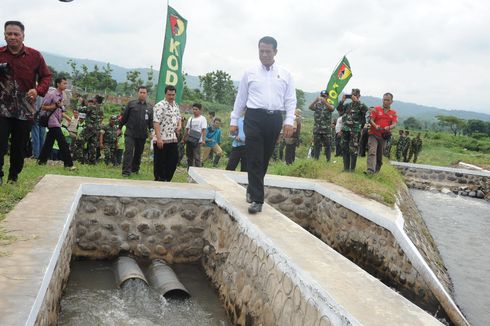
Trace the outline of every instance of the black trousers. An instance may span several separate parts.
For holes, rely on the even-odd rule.
[[[240,171],[242,172],[246,172],[247,170],[246,150],[245,146],[238,146],[236,147],[232,147],[227,166],[226,165],[226,170],[230,170],[234,171],[240,162]]]
[[[186,154],[188,163],[188,167],[194,166],[196,167],[200,167],[202,166],[201,157],[201,143],[195,143],[187,141],[186,144]]]
[[[145,145],[146,139],[142,138],[136,138],[125,135],[125,150],[123,156],[123,162],[122,173],[128,175],[133,172],[134,173],[139,172],[141,162],[141,158]]]
[[[273,111],[273,113],[260,109],[248,109],[245,114],[244,121],[244,129],[246,137],[246,153],[248,177],[248,186],[247,190],[253,202],[264,203],[264,179],[272,153],[282,127],[282,115],[280,111]]]
[[[72,156],[70,152],[69,147],[63,134],[60,127],[51,127],[53,128],[48,128],[48,132],[40,154],[38,160],[40,164],[45,164],[50,156],[55,139],[59,146],[60,158],[64,163],[64,167],[69,167],[73,166]]]
[[[162,149],[159,149],[155,142],[154,145],[154,175],[155,181],[165,181],[170,182],[175,172],[177,166],[178,160],[178,143],[165,143]]]
[[[10,180],[17,181],[18,175],[22,170],[24,165],[25,151],[27,142],[28,142],[32,125],[32,121],[21,120],[17,119],[0,117],[0,177],[4,177],[3,169],[4,161],[4,157],[6,154],[8,149],[9,139],[10,137],[10,165],[8,179]]]

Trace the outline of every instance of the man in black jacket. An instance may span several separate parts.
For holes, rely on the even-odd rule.
[[[124,177],[128,177],[132,173],[138,173],[140,168],[141,158],[148,133],[148,130],[152,127],[153,119],[153,114],[152,107],[146,102],[148,94],[146,86],[140,86],[138,90],[138,99],[130,101],[127,105],[124,112],[122,120],[119,127],[120,130],[124,124],[126,125],[125,138],[125,151],[123,155],[122,174]]]

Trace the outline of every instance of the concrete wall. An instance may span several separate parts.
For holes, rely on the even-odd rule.
[[[267,202],[340,253],[389,286],[395,289],[414,303],[433,314],[439,313],[439,317],[447,318],[442,307],[432,292],[426,281],[413,265],[390,231],[376,224],[357,213],[316,192],[309,190],[268,187],[265,198]],[[450,281],[437,251],[431,239],[421,235],[420,229],[426,230],[425,225],[416,227],[410,230],[420,247],[423,247],[426,254],[424,258],[428,261],[432,261],[436,273],[443,282],[447,289],[450,289]],[[413,221],[408,217],[406,221]]]
[[[490,200],[490,173],[486,172],[435,166],[396,162],[391,162],[401,173],[404,176],[407,186],[411,188],[427,190],[434,188],[440,191],[447,189],[456,194]]]
[[[232,322],[239,325],[380,325],[439,325],[438,321],[349,261],[276,210],[265,204],[262,214],[254,216],[247,215],[243,187],[213,172],[212,176],[217,186],[174,184],[57,176],[46,176],[36,187],[6,218],[5,228],[13,235],[27,239],[10,244],[11,255],[0,259],[0,275],[6,278],[0,284],[0,325],[45,325],[56,324],[60,296],[69,272],[69,262],[76,254],[97,258],[114,257],[122,251],[149,258],[163,258],[172,262],[201,261],[206,272],[216,287],[229,313]],[[53,206],[52,197],[57,198],[57,204]]]

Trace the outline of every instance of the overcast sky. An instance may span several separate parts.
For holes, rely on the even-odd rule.
[[[363,0],[301,0],[249,0],[245,1],[219,0],[174,0],[169,3],[188,20],[187,41],[183,65],[184,71],[195,76],[219,69],[227,71],[235,80],[239,80],[245,68],[258,63],[257,40],[264,35],[274,36],[279,42],[276,62],[290,70],[295,78],[296,87],[308,91],[318,91],[325,87],[333,69],[344,54],[348,54],[353,72],[348,88],[359,87],[364,95],[380,96],[387,91],[394,93],[395,99],[449,109],[473,110],[490,114],[490,47],[490,2],[486,0]],[[25,44],[37,49],[65,56],[105,61],[129,68],[148,67],[159,69],[163,43],[166,13],[166,2],[159,0],[75,0],[69,4],[54,0],[2,0],[0,15],[2,23],[8,20],[21,20],[26,26]]]

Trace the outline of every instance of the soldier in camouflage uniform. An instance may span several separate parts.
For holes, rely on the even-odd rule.
[[[80,135],[81,141],[77,147],[78,151],[82,150],[86,145],[87,151],[87,155],[86,160],[83,160],[82,163],[95,164],[96,162],[96,157],[98,142],[98,136],[100,132],[100,125],[103,117],[103,113],[100,108],[96,103],[94,99],[88,101],[88,106],[79,108],[79,112],[85,114],[85,126],[83,130]]]
[[[361,128],[366,124],[366,114],[369,110],[367,106],[360,102],[360,89],[352,89],[351,102],[345,105],[344,104],[345,99],[347,98],[345,94],[339,103],[337,109],[342,118],[341,144],[342,150],[344,169],[345,172],[354,172],[355,170],[359,148],[359,143]]]
[[[116,154],[117,143],[118,125],[116,125],[117,117],[115,115],[110,118],[109,124],[102,127],[100,132],[99,145],[104,154],[104,161],[107,166],[110,162],[116,167],[116,158],[115,154]]]
[[[422,141],[420,137],[420,133],[418,133],[415,139],[414,138],[411,142],[408,159],[408,162],[410,162],[412,158],[412,156],[414,157],[413,162],[415,164],[418,158],[418,154],[419,154],[422,148]]]
[[[402,160],[403,150],[406,140],[404,132],[404,130],[399,130],[399,136],[397,140],[395,141],[396,145],[396,159],[397,161],[401,161]]]
[[[405,140],[403,148],[403,162],[408,162],[408,154],[410,147],[411,143],[411,139],[409,136],[409,132],[407,129],[405,132]]]
[[[330,103],[326,102],[328,96],[326,91],[322,91],[319,97],[312,102],[309,107],[310,110],[314,111],[313,143],[313,158],[318,160],[323,147],[325,148],[326,159],[328,163],[331,157],[332,131],[332,114],[334,107]]]

